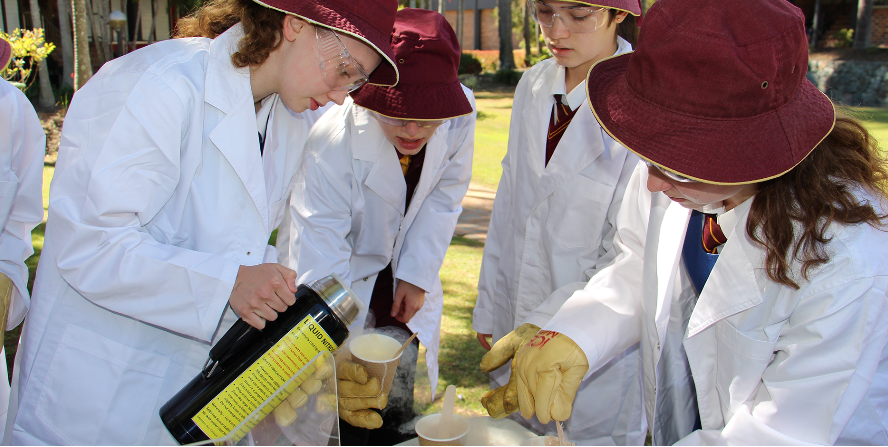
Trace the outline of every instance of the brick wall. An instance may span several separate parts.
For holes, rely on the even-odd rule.
[[[481,12],[481,50],[499,50],[499,45],[498,25],[493,9],[483,9]],[[464,14],[464,21],[465,27],[463,31],[462,48],[464,51],[475,50],[475,17],[474,10],[466,10]],[[457,11],[446,11],[445,16],[452,27],[456,30]]]
[[[879,7],[873,9],[872,24],[872,42],[873,46],[884,46],[888,45],[888,8],[877,8]]]

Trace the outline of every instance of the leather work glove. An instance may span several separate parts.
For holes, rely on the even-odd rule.
[[[512,365],[512,375],[516,377],[517,395],[522,416],[528,420],[536,413],[538,420],[545,425],[551,420],[563,421],[569,418],[572,410],[572,405],[581,382],[589,368],[587,358],[578,345],[568,337],[560,333],[551,331],[541,331],[518,351]]]
[[[480,365],[481,371],[489,373],[501,367],[513,359],[516,352],[539,332],[539,327],[529,323],[525,323],[497,341],[489,352],[483,356]],[[498,419],[515,412],[519,409],[517,396],[516,377],[513,370],[507,385],[489,391],[482,396],[481,402],[491,417]]]
[[[297,410],[305,405],[308,401],[310,396],[318,393],[323,385],[323,380],[331,376],[333,372],[333,368],[330,362],[319,359],[316,364],[316,368],[312,376],[304,380],[300,386],[295,386],[295,381],[288,386],[287,390],[290,394],[286,397],[285,401],[281,403],[274,409],[273,413],[276,421],[280,426],[285,427],[291,425],[297,418]]]
[[[372,409],[384,409],[387,405],[387,394],[381,392],[381,383],[377,377],[370,378],[364,366],[348,361],[342,361],[337,366],[339,413],[339,417],[353,426],[369,429],[375,429],[382,426],[382,417]]]

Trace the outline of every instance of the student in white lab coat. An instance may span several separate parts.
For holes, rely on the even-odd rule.
[[[539,24],[552,58],[537,64],[523,75],[515,94],[507,154],[503,160],[503,173],[497,192],[485,246],[472,325],[482,345],[489,350],[488,337],[499,344],[482,360],[481,369],[490,373],[493,388],[505,386],[509,376],[508,363],[520,341],[535,334],[573,292],[582,288],[591,277],[616,256],[613,246],[616,216],[627,184],[638,158],[601,130],[586,102],[586,75],[591,65],[604,58],[631,51],[638,33],[636,17],[642,13],[638,0],[540,1],[529,1],[532,18]],[[620,445],[642,444],[645,438],[637,346],[630,348],[584,383],[580,396],[589,396],[591,404],[577,410],[564,426],[572,441],[591,444]],[[492,417],[501,417],[502,388],[490,392],[483,401]],[[538,431],[556,434],[555,424],[544,425],[533,419],[525,422]]]
[[[474,97],[458,80],[459,46],[456,34],[441,14],[427,10],[408,8],[398,12],[391,42],[402,78],[397,87],[365,86],[352,94],[354,101],[330,109],[311,131],[291,196],[288,265],[300,273],[300,282],[309,282],[332,273],[340,275],[375,313],[375,327],[396,326],[414,333],[427,350],[426,358],[432,391],[437,386],[437,359],[443,303],[443,293],[439,272],[453,234],[470,179],[475,126]],[[415,356],[409,361],[402,358],[396,377],[405,377],[407,402],[402,405],[391,402],[398,384],[394,385],[389,405],[380,417],[370,410],[340,412],[344,444],[392,445],[407,439],[412,428],[399,427],[412,419],[413,378],[416,364]],[[350,330],[361,330],[368,312],[365,308]]]
[[[317,115],[309,112],[330,101],[343,102],[348,90],[362,84],[376,67],[370,82],[397,82],[390,46],[390,32],[398,4],[393,0],[357,2],[278,0],[259,3],[247,0],[220,0],[205,6],[179,27],[180,34],[206,36],[159,42],[110,62],[75,94],[67,113],[50,198],[46,236],[29,315],[16,363],[18,403],[11,439],[12,444],[169,444],[175,442],[159,419],[159,408],[202,369],[212,344],[239,318],[260,329],[294,301],[296,273],[276,263],[276,251],[266,243],[278,224],[307,133]]]
[[[522,415],[561,420],[588,402],[573,396],[581,380],[631,344],[641,342],[646,413],[654,444],[782,445],[801,444],[886,444],[888,377],[888,211],[886,160],[869,133],[855,120],[836,114],[832,102],[805,78],[808,56],[803,13],[784,0],[719,1],[715,0],[673,0],[652,5],[635,53],[601,61],[589,73],[600,82],[589,86],[589,102],[605,130],[648,162],[633,173],[617,222],[617,260],[590,280],[515,357],[515,392]]]
[[[28,311],[30,300],[28,289],[28,269],[24,261],[34,253],[31,237],[31,230],[43,220],[42,180],[46,138],[40,122],[31,104],[21,91],[5,80],[0,79],[0,334],[19,325]],[[0,423],[5,420],[10,389],[8,382],[3,379],[0,383]],[[0,72],[7,66],[12,56],[11,44],[0,37]],[[0,351],[0,372],[5,374],[7,370],[5,351]]]

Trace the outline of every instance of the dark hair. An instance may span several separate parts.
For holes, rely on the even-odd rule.
[[[285,13],[266,7],[252,0],[212,0],[191,14],[177,21],[175,37],[201,37],[214,38],[226,31],[237,23],[243,23],[244,37],[239,41],[238,49],[231,57],[233,65],[240,68],[260,65],[265,62],[271,52],[278,48],[283,38],[283,21],[286,15]]]
[[[881,200],[885,199],[888,186],[888,172],[885,158],[880,152],[876,141],[858,121],[844,114],[839,114],[833,129],[813,151],[793,169],[781,176],[758,184],[746,225],[747,235],[766,250],[766,272],[772,281],[799,289],[798,278],[792,278],[791,264],[800,261],[802,278],[808,280],[811,269],[830,261],[826,246],[830,239],[826,234],[831,224],[851,225],[864,223],[880,228],[888,215],[880,215],[870,203],[859,201],[855,194],[856,189],[867,190]]]
[[[636,46],[638,40],[639,30],[637,23],[637,17],[628,13],[627,14],[623,21],[617,24],[617,35],[621,37],[628,42],[634,47]],[[614,21],[619,10],[615,9],[609,9],[609,17],[608,26]]]

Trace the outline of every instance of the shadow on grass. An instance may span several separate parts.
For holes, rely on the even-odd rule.
[[[31,234],[34,245],[34,254],[24,262],[28,268],[29,276],[27,287],[29,294],[33,289],[33,282],[35,277],[37,265],[41,255],[45,233],[45,221],[33,229]],[[12,368],[21,333],[22,323],[16,327],[8,330],[4,335],[3,343],[5,351],[8,377],[11,382],[12,375]]]

